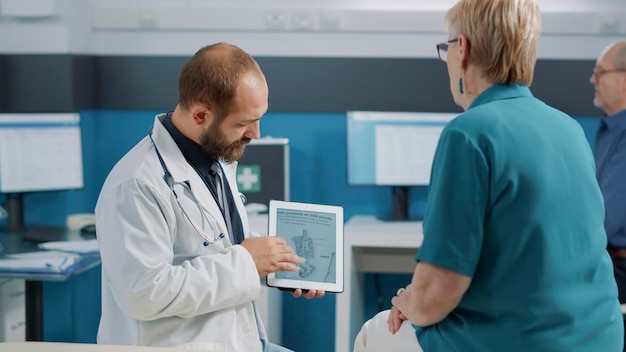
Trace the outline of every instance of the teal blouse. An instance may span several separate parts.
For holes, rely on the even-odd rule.
[[[443,131],[436,151],[424,221],[424,241],[416,256],[416,260],[428,262],[472,278],[471,285],[458,306],[442,321],[432,326],[416,327],[416,333],[424,351],[622,351],[624,330],[611,261],[605,249],[607,241],[603,225],[604,213],[603,199],[595,177],[594,157],[580,125],[570,117],[533,97],[528,87],[521,85],[494,85],[478,96],[468,110],[449,123]]]

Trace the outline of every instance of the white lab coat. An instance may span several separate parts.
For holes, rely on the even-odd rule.
[[[226,229],[226,225],[217,204],[201,178],[186,160],[160,120],[163,115],[155,117],[152,136],[175,183],[188,182],[191,190],[208,216],[203,217],[198,204],[183,185],[177,183],[174,188],[185,211],[199,230],[212,240],[221,232],[227,235],[222,240],[205,247],[202,239],[185,216],[163,177],[164,172],[149,136],[143,139],[117,163],[105,181],[96,206],[96,223],[102,259],[102,314],[98,334],[98,343],[177,347],[220,350],[262,351],[260,336],[266,337],[261,321],[257,322],[253,301],[260,293],[261,285],[254,261],[249,253],[241,245],[231,245]],[[235,199],[246,237],[252,236],[243,203],[239,196],[235,179],[236,163],[222,165]]]

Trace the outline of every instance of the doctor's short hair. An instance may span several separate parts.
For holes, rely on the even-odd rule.
[[[178,104],[186,110],[190,109],[194,103],[202,103],[210,106],[217,120],[222,121],[237,103],[237,89],[239,82],[243,79],[252,84],[258,81],[264,82],[265,78],[257,62],[246,52],[238,47],[231,44],[221,42],[200,48],[189,61],[183,66],[179,78],[179,89]]]
[[[536,51],[541,29],[541,16],[536,0],[461,0],[446,13],[445,22],[452,40],[462,34],[468,38],[470,46],[469,62],[479,67],[486,79],[492,84],[505,83],[521,83],[528,86],[532,83],[536,59]]]

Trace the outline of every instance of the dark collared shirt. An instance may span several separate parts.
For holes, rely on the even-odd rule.
[[[211,170],[211,166],[215,161],[205,153],[199,145],[182,134],[171,122],[171,113],[168,113],[166,117],[162,120],[164,126],[170,134],[186,159],[192,166],[200,176],[210,191],[219,206],[219,203],[214,174]],[[242,223],[233,196],[232,192],[226,192],[229,210],[229,214],[224,214],[224,210],[221,209],[223,216],[230,216],[233,234],[231,234],[235,244],[240,243],[244,238],[244,233]],[[224,177],[224,184],[226,189],[230,190],[228,180]]]
[[[626,248],[626,109],[602,119],[596,136],[595,157],[597,178],[604,197],[606,210],[605,227],[607,233],[609,245],[620,248]]]

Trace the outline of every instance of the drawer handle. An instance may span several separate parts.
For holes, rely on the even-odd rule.
[[[13,298],[16,297],[20,296],[25,295],[25,291],[23,290],[19,290],[9,294],[9,297]]]
[[[19,329],[25,326],[25,321],[20,321],[20,322],[13,324],[11,324],[11,330],[14,331]]]

